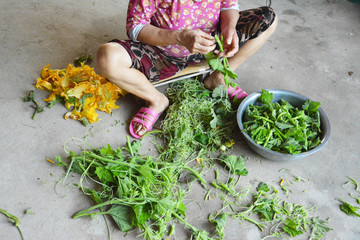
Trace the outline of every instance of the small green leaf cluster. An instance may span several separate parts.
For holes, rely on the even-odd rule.
[[[316,147],[321,143],[320,138],[321,129],[320,128],[320,116],[318,110],[320,103],[307,100],[303,105],[301,110],[293,106],[288,102],[282,99],[278,102],[272,102],[273,98],[272,94],[266,90],[262,90],[260,98],[262,103],[261,105],[250,104],[245,111],[244,131],[249,134],[252,139],[258,144],[271,150],[284,153],[296,154],[308,151]]]
[[[28,94],[28,96],[26,97],[24,97],[23,101],[26,102],[31,102],[34,104],[31,107],[35,109],[34,113],[32,117],[33,121],[34,120],[38,112],[39,113],[44,111],[44,106],[40,105],[35,99],[34,92],[32,89]]]
[[[269,187],[266,183],[261,182],[256,189],[256,193],[253,193],[253,198],[249,204],[244,204],[236,198],[234,201],[226,200],[222,209],[218,214],[212,216],[213,220],[222,215],[219,214],[226,214],[231,217],[240,221],[247,221],[253,223],[262,231],[270,225],[270,234],[264,238],[273,237],[279,238],[284,237],[287,235],[294,237],[309,232],[311,233],[311,239],[319,239],[324,237],[325,233],[331,230],[328,226],[328,221],[321,220],[317,217],[310,217],[308,213],[310,209],[306,209],[304,206],[284,201],[278,196],[278,191],[273,187]],[[225,212],[226,207],[231,207],[231,212]]]

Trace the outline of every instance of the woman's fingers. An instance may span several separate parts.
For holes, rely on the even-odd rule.
[[[198,53],[205,54],[215,49],[215,38],[209,34],[198,29],[196,30],[184,30],[180,41],[184,47],[185,46],[191,53]]]

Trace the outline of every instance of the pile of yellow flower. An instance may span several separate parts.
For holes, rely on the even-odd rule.
[[[104,78],[95,73],[94,69],[87,65],[83,64],[79,67],[75,67],[71,64],[69,64],[66,69],[49,69],[50,65],[44,66],[41,72],[41,77],[37,79],[36,88],[43,90],[48,90],[51,92],[50,96],[46,99],[43,100],[50,103],[61,100],[65,102],[65,107],[70,111],[65,114],[64,119],[71,118],[76,120],[85,121],[92,123],[98,120],[98,115],[95,110],[103,111],[110,114],[113,109],[120,108],[115,104],[120,95],[125,96],[126,92]]]

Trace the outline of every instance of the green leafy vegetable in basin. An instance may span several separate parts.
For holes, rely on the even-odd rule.
[[[308,151],[314,148],[321,143],[320,136],[321,131],[320,126],[320,117],[318,109],[321,103],[308,100],[302,105],[302,109],[293,106],[287,101],[282,99],[278,102],[273,103],[273,94],[266,90],[263,90],[260,98],[262,103],[261,105],[250,104],[245,111],[244,131],[258,144],[266,148],[277,152],[295,154]]]

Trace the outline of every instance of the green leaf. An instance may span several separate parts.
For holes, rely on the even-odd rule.
[[[217,224],[215,230],[217,235],[222,239],[224,238],[224,234],[226,221],[226,214],[224,213],[220,215],[217,215],[214,219],[212,215],[209,215],[209,222]]]
[[[262,89],[261,98],[262,103],[271,105],[273,98],[273,94],[268,91],[264,89]]]
[[[195,135],[194,140],[204,145],[208,144],[208,141],[209,139],[207,135],[203,133],[198,133],[200,134]]]
[[[154,182],[154,178],[155,179],[152,173],[152,172],[151,168],[147,165],[142,165],[138,170],[140,174],[141,174],[143,178],[147,183],[151,183]]]
[[[210,234],[207,231],[203,230],[202,231],[198,231],[194,233],[193,234],[191,239],[198,240],[211,240],[211,239],[208,235]]]
[[[321,105],[321,103],[319,102],[314,102],[309,99],[303,104],[302,109],[304,109],[306,111],[310,112],[314,112],[318,111],[318,109]]]
[[[96,167],[95,173],[98,177],[100,181],[107,183],[108,182],[112,182],[116,181],[114,179],[111,171],[103,167]]]
[[[360,209],[360,207],[357,207],[353,206],[346,202],[342,201],[342,204],[340,205],[340,209],[348,215],[351,216],[355,216],[360,217],[360,214],[356,211]]]
[[[77,67],[81,66],[83,64],[90,63],[93,59],[92,55],[84,55],[74,60],[73,63],[74,66]]]
[[[218,124],[219,119],[215,114],[215,117],[210,121],[210,125],[212,129],[216,129],[216,128]]]
[[[138,141],[134,140],[131,144],[132,151],[135,153],[139,153],[139,151],[142,145],[141,141]]]
[[[277,127],[282,130],[289,129],[289,128],[293,128],[294,126],[293,124],[287,123],[276,122],[278,121],[275,122],[276,127]]]
[[[317,217],[310,219],[311,235],[310,239],[318,240],[325,237],[325,233],[331,231],[329,230],[333,230],[329,227],[328,226],[328,220],[326,221],[322,220]]]
[[[217,59],[210,59],[208,62],[209,66],[215,71],[218,71],[222,73],[225,73],[225,69],[222,62],[220,58],[215,58]]]
[[[63,166],[68,167],[68,164],[63,161],[61,157],[62,156],[55,156],[56,164],[58,166]]]
[[[270,189],[266,183],[262,182],[260,182],[257,188],[256,188],[258,192],[262,191],[263,192],[269,192],[270,190]]]
[[[215,98],[225,98],[227,95],[227,91],[225,87],[226,86],[221,85],[217,87],[212,91],[212,97]]]
[[[133,228],[136,224],[136,217],[133,209],[130,207],[122,205],[116,205],[111,208],[107,213],[112,216],[113,219],[118,226],[122,232],[127,232]]]
[[[113,156],[114,153],[109,143],[108,145],[103,147],[103,148],[100,149],[100,152],[101,156]]]
[[[163,216],[167,211],[172,210],[173,210],[175,206],[174,201],[169,198],[171,197],[167,197],[160,200],[156,203],[155,208],[156,213],[160,215],[161,216]]]
[[[220,158],[222,159],[230,170],[231,173],[244,176],[247,176],[248,172],[248,171],[246,168],[245,162],[244,161],[242,157],[240,155],[238,158],[234,155],[227,156],[223,155]]]
[[[48,106],[46,107],[51,108],[57,103],[63,103],[64,101],[64,100],[61,96],[57,95],[56,94],[56,99],[48,102]]]
[[[293,219],[287,218],[285,221],[283,226],[282,229],[291,236],[294,237],[296,236],[304,233],[302,229],[301,230],[301,225],[300,220]]]
[[[146,221],[150,219],[152,216],[151,206],[148,204],[138,204],[134,206],[133,209],[135,213],[138,224],[142,225],[146,223]]]
[[[228,76],[233,79],[237,79],[238,77],[238,75],[233,71],[232,70],[230,67],[227,67],[226,70]]]
[[[26,97],[24,97],[24,102],[29,102],[34,100],[34,92],[32,89],[28,94],[28,96]]]

